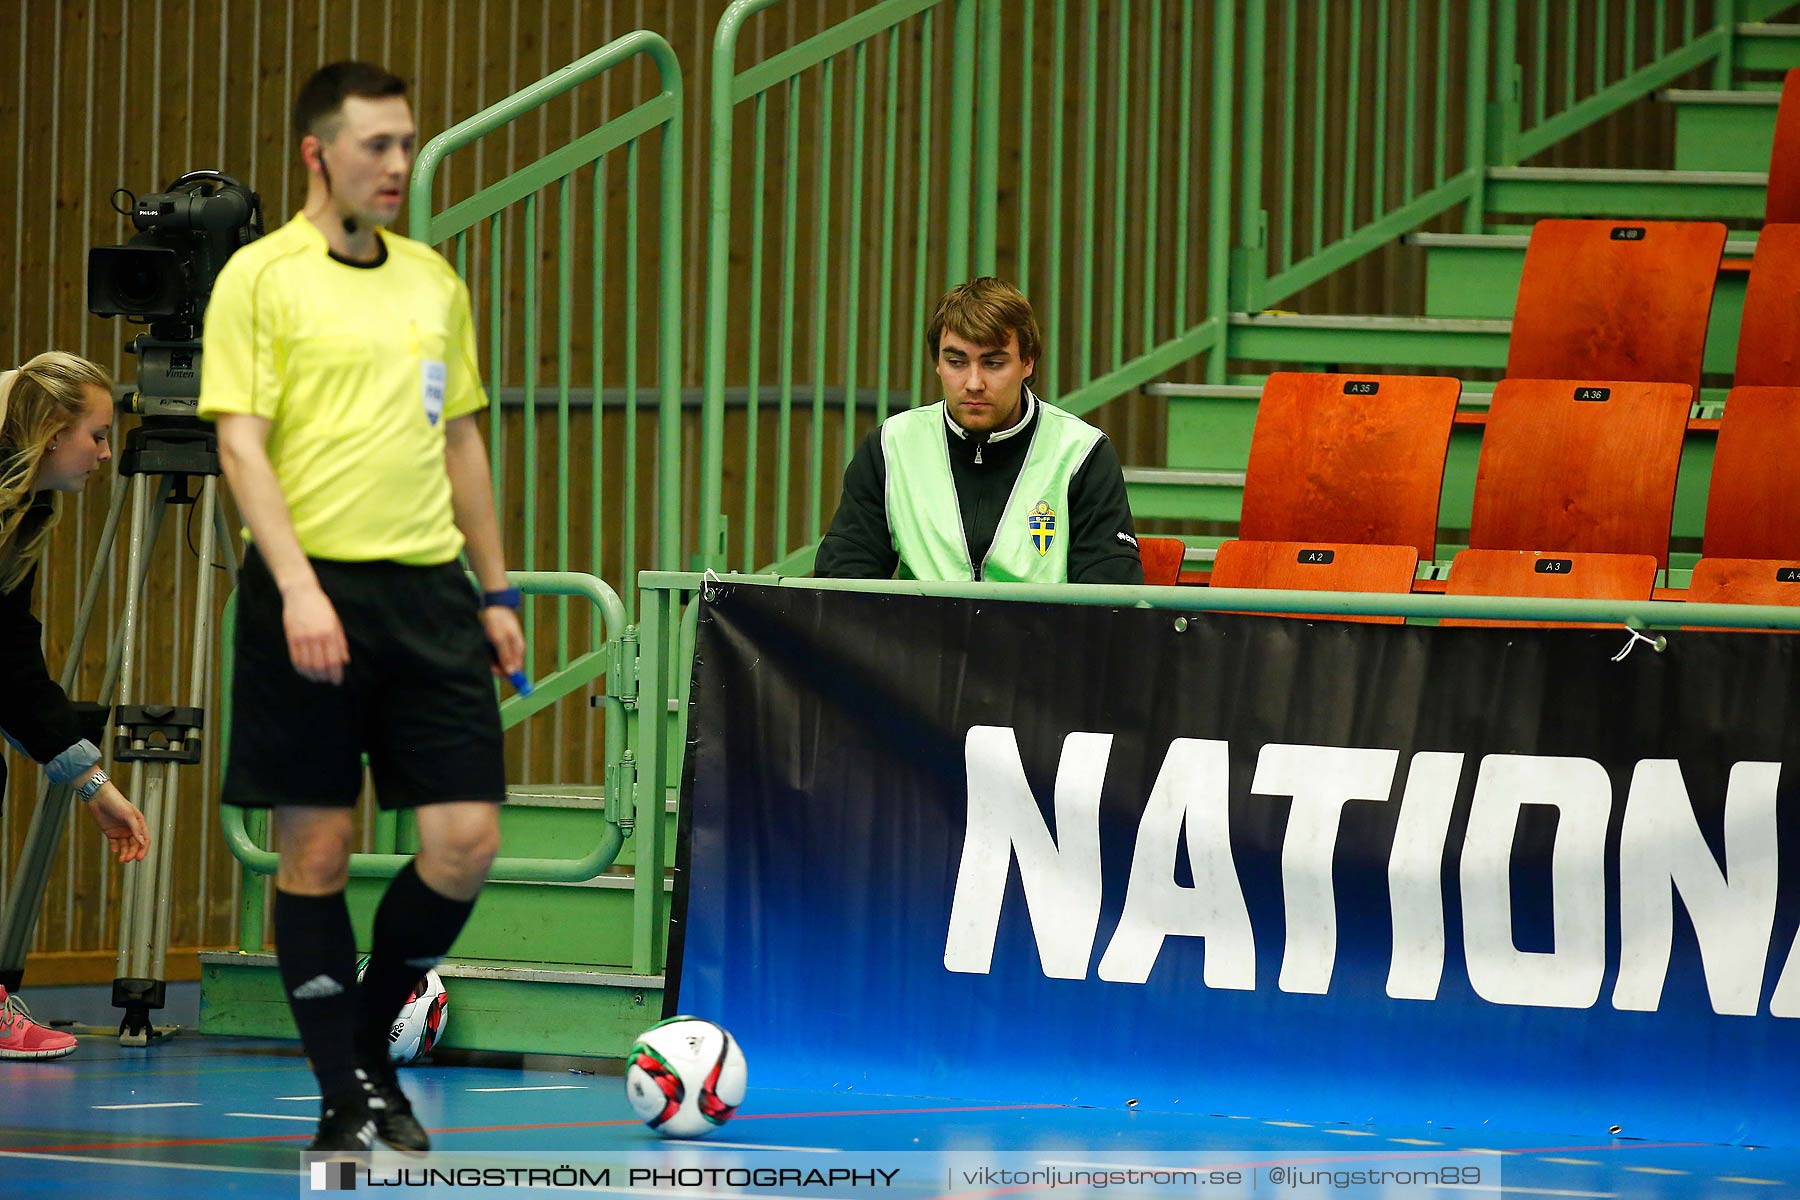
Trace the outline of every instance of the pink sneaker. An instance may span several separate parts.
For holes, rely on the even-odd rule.
[[[75,1050],[78,1043],[75,1037],[40,1025],[32,1020],[23,1002],[7,995],[5,988],[0,986],[0,1059],[51,1059],[66,1056]]]

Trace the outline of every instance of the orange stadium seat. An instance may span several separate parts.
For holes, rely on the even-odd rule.
[[[1782,606],[1800,606],[1800,556],[1784,559],[1702,558],[1695,565],[1685,597],[1688,602]],[[1690,629],[1739,631],[1732,627],[1706,626],[1683,626]]]
[[[1800,387],[1739,387],[1729,393],[1720,427],[1711,473],[1702,551],[1705,556],[1729,559],[1800,559],[1800,488],[1795,488],[1795,452],[1800,446]]]
[[[1478,463],[1471,518],[1470,547],[1494,550],[1644,554],[1666,567],[1677,474],[1692,392],[1686,384],[1606,381],[1506,379],[1496,385]]]
[[[1644,600],[1650,599],[1658,567],[1656,558],[1646,554],[1625,554],[1469,549],[1456,554],[1447,582],[1445,595]],[[1439,622],[1444,626],[1489,626],[1567,628],[1584,627],[1577,623],[1506,621],[1447,617]]]
[[[1773,143],[1765,203],[1765,224],[1800,223],[1800,67],[1787,71],[1781,94]]]
[[[1800,224],[1765,225],[1760,233],[1747,282],[1736,360],[1734,384],[1779,387],[1800,387]]]
[[[1138,543],[1146,586],[1174,586],[1179,582],[1186,545],[1180,539],[1158,536],[1139,536]]]
[[[1528,244],[1510,337],[1506,376],[1513,379],[1606,379],[1687,384],[1697,392],[1713,291],[1726,235],[1725,225],[1714,222],[1547,220],[1536,223]]]
[[[1264,384],[1247,464],[1239,530],[1244,539],[1411,546],[1425,560],[1435,557],[1439,500],[1446,456],[1461,383],[1448,377],[1275,373]]]
[[[1418,553],[1412,546],[1279,541],[1232,540],[1220,545],[1211,574],[1210,586],[1296,590],[1409,593],[1417,567]],[[1331,619],[1368,623],[1403,624],[1403,617],[1296,614],[1312,619]]]
[[[1686,595],[1687,601],[1699,603],[1728,603],[1789,606],[1800,605],[1800,555],[1786,559],[1701,558],[1695,565]]]

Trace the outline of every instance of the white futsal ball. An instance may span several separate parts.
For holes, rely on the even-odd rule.
[[[663,1021],[641,1034],[630,1051],[625,1077],[626,1094],[635,1112],[655,1131],[664,1136],[689,1138],[703,1136],[730,1120],[745,1097],[748,1065],[738,1044],[721,1026],[698,1018],[679,1016]]]
[[[396,1065],[406,1065],[423,1057],[435,1047],[448,1025],[448,993],[436,970],[429,970],[419,981],[389,1028],[388,1039],[390,1061]],[[364,956],[358,966],[358,978],[360,982],[368,964],[368,957]]]

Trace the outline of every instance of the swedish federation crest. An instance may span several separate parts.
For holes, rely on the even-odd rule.
[[[1046,556],[1056,535],[1056,515],[1047,502],[1041,499],[1027,518],[1033,544],[1040,556]]]

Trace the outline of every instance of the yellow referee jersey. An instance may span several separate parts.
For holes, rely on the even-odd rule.
[[[384,259],[362,266],[333,258],[323,234],[301,214],[285,226],[237,251],[219,273],[206,314],[199,414],[241,413],[270,418],[269,454],[302,549],[311,557],[345,561],[389,560],[412,565],[433,565],[456,559],[464,541],[454,522],[445,458],[445,421],[481,410],[487,402],[479,380],[467,289],[444,259],[425,245],[383,230]]]

